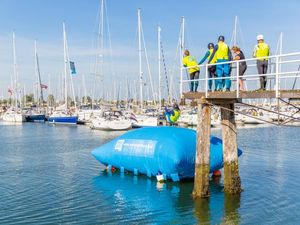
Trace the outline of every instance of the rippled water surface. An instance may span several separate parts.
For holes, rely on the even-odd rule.
[[[222,191],[223,180],[211,180],[210,187],[211,195],[208,200],[193,200],[190,195],[193,188],[193,182],[189,181],[178,183],[168,182],[164,184],[157,184],[155,179],[148,179],[143,176],[134,177],[130,174],[122,175],[118,173],[109,174],[103,171],[103,167],[90,154],[92,149],[121,134],[97,131],[93,131],[83,126],[50,126],[46,124],[35,124],[11,125],[0,123],[0,224],[177,224],[218,224],[222,223],[235,224],[300,224],[300,142],[299,138],[300,128],[291,128],[263,127],[239,130],[238,137],[239,146],[243,151],[243,155],[239,158],[240,174],[244,191],[240,196],[226,196]],[[220,136],[220,130],[214,130],[215,135]]]

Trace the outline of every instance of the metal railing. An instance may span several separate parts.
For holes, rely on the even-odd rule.
[[[265,59],[267,57],[255,58],[251,58],[247,59],[230,61],[211,64],[207,64],[190,67],[181,67],[181,70],[187,70],[191,68],[199,67],[201,72],[201,68],[205,68],[205,78],[201,78],[192,80],[186,79],[185,81],[183,78],[183,72],[181,72],[180,85],[180,92],[181,90],[180,96],[182,96],[183,88],[183,84],[193,81],[199,81],[197,82],[205,81],[205,88],[201,91],[205,92],[205,96],[208,97],[208,80],[218,80],[229,79],[232,81],[236,81],[236,97],[239,98],[240,96],[239,84],[238,80],[241,78],[246,81],[253,80],[258,80],[261,76],[265,76],[267,81],[271,79],[275,80],[274,88],[271,90],[275,90],[276,98],[280,98],[280,84],[281,80],[291,78],[296,78],[300,72],[298,70],[292,71],[294,70],[282,72],[280,67],[283,65],[289,64],[289,65],[297,63],[297,69],[300,63],[300,52],[294,52],[296,53],[282,54],[278,55],[268,56],[268,66],[272,67],[276,70],[265,74],[245,74],[241,77],[239,76],[240,64],[242,62],[255,62],[256,63],[252,64],[247,65],[247,70],[252,67],[257,67],[256,61],[261,59]],[[216,77],[210,78],[208,77],[209,71],[209,67],[212,66],[222,65],[223,64],[230,64],[232,69],[236,69],[235,73],[229,76],[225,77]],[[293,57],[297,57],[296,59],[290,60],[282,60],[285,58],[290,58]]]

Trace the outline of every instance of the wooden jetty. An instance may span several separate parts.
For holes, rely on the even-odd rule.
[[[224,192],[228,194],[237,194],[242,191],[241,184],[241,180],[239,175],[239,171],[237,149],[237,130],[235,120],[234,104],[237,103],[242,102],[242,99],[263,99],[267,98],[270,99],[275,98],[296,99],[300,99],[300,91],[296,90],[282,91],[278,92],[270,90],[271,91],[245,91],[238,93],[236,91],[226,92],[193,92],[183,93],[183,100],[188,99],[196,101],[198,105],[197,144],[195,166],[195,172],[193,196],[196,197],[209,197],[209,172],[210,144],[211,106],[215,105],[221,107],[221,123],[222,129],[223,149],[224,171]]]

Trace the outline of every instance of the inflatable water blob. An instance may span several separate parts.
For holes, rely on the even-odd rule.
[[[174,127],[148,127],[130,131],[114,139],[92,151],[92,155],[101,163],[109,167],[112,166],[121,170],[122,173],[125,170],[133,172],[135,175],[139,173],[145,174],[149,177],[153,176],[162,175],[167,179],[177,180],[181,179],[192,178],[194,177],[196,146],[196,131],[190,129]],[[210,142],[210,173],[223,168],[222,140],[211,135]],[[237,149],[239,157],[242,153],[241,149]]]

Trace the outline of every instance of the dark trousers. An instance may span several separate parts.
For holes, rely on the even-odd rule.
[[[268,65],[268,60],[257,60],[257,66],[258,74],[265,74],[267,73]],[[266,76],[260,76],[260,88],[264,90],[266,89],[266,87],[267,81]]]
[[[190,88],[190,92],[196,92],[198,87],[198,83],[199,83],[198,81],[194,81],[192,80],[199,79],[199,71],[194,71],[196,72],[190,73],[190,81],[191,79]]]
[[[208,69],[208,78],[215,78],[216,76],[216,66],[209,66]],[[212,89],[213,83],[215,83],[215,80],[208,80],[208,90],[211,91]],[[216,84],[215,86],[215,91],[216,89]]]

